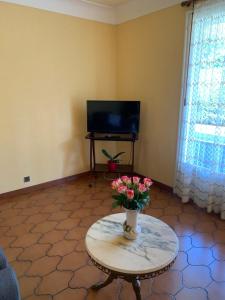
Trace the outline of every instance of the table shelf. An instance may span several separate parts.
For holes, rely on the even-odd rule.
[[[133,172],[132,169],[132,165],[126,165],[122,164],[117,165],[117,169],[115,171],[111,172],[108,169],[108,165],[106,164],[101,164],[97,163],[97,165],[96,163],[93,171],[98,172],[104,172],[117,173],[128,174]]]
[[[85,138],[90,140],[90,172],[93,173],[102,172],[107,173],[105,172],[111,173],[119,173],[124,175],[129,174],[133,174],[134,172],[134,146],[135,142],[138,138],[138,136],[134,134],[123,134],[119,135],[111,134],[103,133],[105,134],[93,133],[88,133]],[[131,144],[131,149],[132,153],[131,158],[131,163],[129,164],[118,164],[117,169],[113,172],[109,172],[107,164],[101,164],[96,162],[95,147],[95,141],[117,141],[130,142]]]

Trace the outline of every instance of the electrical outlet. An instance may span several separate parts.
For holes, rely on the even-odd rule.
[[[24,176],[24,183],[30,182],[30,176],[26,176],[25,178]]]

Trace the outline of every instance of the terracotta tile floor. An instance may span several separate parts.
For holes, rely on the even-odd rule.
[[[111,209],[111,190],[108,182],[98,178],[96,187],[88,188],[88,179],[84,179],[9,199],[0,201],[0,244],[17,273],[20,284],[22,299],[37,300],[91,300],[98,299],[111,300],[135,299],[131,286],[127,283],[120,280],[97,292],[87,289],[93,284],[103,279],[105,275],[91,264],[85,252],[84,239],[86,231],[91,224],[101,217],[117,211]],[[152,280],[146,280],[142,282],[142,295],[144,300],[167,300],[171,299],[184,300],[225,300],[225,222],[220,220],[217,215],[208,215],[204,210],[197,207],[193,204],[181,204],[179,200],[168,192],[153,186],[151,206],[144,212],[166,221],[176,232],[180,241],[180,251],[177,259],[171,270]]]

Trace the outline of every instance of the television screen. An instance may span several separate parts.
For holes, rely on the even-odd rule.
[[[87,132],[106,133],[138,133],[139,129],[140,107],[140,101],[119,101],[91,100],[87,100]]]

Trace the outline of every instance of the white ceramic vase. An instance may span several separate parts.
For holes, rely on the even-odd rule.
[[[124,208],[125,209],[126,219],[123,225],[124,235],[127,239],[133,240],[137,238],[138,234],[140,231],[140,227],[138,224],[138,219],[139,211],[137,210],[132,210]]]

